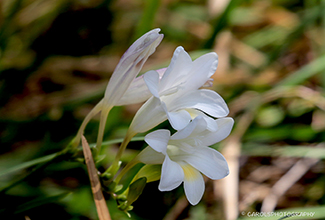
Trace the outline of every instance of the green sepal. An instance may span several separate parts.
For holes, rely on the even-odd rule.
[[[135,165],[121,178],[119,184],[123,185],[123,187],[115,192],[117,194],[121,194],[129,187],[130,183],[131,183],[138,172],[144,165],[145,164],[140,163]]]
[[[124,212],[129,216],[130,216],[129,210],[130,212],[133,208],[132,203],[135,202],[142,193],[143,190],[147,182],[147,179],[144,177],[141,178],[135,181],[129,186],[128,190],[123,193],[123,196],[119,197],[118,198],[119,205],[118,206],[119,209]],[[127,194],[126,201],[125,199],[126,193]]]
[[[129,192],[127,197],[127,201],[129,206],[138,199],[139,196],[141,195],[144,188],[147,182],[147,178],[145,177],[143,177],[138,179],[131,184],[129,188]]]
[[[143,166],[137,174],[135,178],[133,179],[136,180],[145,177],[147,179],[147,183],[159,180],[161,176],[161,164],[157,165],[152,165],[148,164],[148,165]]]

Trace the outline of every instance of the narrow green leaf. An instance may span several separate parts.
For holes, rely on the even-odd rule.
[[[280,146],[282,147],[276,146],[264,145],[253,143],[247,143],[242,146],[242,154],[244,155],[257,156],[263,156],[280,157],[278,156],[287,157],[308,157],[312,158],[325,159],[325,148],[318,147],[304,146]]]
[[[55,158],[57,154],[55,153],[53,154],[52,154],[39,158],[19,164],[10,168],[6,170],[1,171],[0,173],[0,177],[1,177],[8,174],[19,171],[20,170],[25,169],[38,164],[42,163],[47,162]]]
[[[306,65],[297,71],[291,74],[287,77],[278,83],[276,86],[290,86],[297,85],[304,82],[304,81],[313,76],[325,70],[325,54],[317,59]]]
[[[229,3],[225,10],[221,16],[214,20],[213,25],[214,29],[212,34],[206,42],[204,46],[202,47],[207,48],[212,48],[216,37],[221,30],[228,26],[229,20],[229,16],[232,11],[242,0],[231,0],[233,1],[229,1]]]
[[[323,54],[325,54],[325,40],[323,39],[322,43],[323,43],[320,49],[320,53]],[[323,13],[322,14],[322,18],[321,19],[323,31],[325,28],[325,13]],[[325,84],[325,70],[323,70],[321,74],[322,78],[322,85],[324,88]],[[325,11],[325,0],[321,0],[321,11],[325,12],[323,11]]]
[[[276,60],[277,60],[280,55],[281,54],[291,45],[298,39],[301,39],[301,36],[305,33],[306,29],[318,19],[323,13],[320,7],[312,7],[314,8],[304,10],[302,13],[300,13],[303,18],[301,19],[300,23],[291,33],[287,35],[286,39],[282,40],[284,41],[272,50],[268,57],[269,57],[267,63],[265,63],[265,66],[267,66]]]
[[[16,214],[29,210],[33,208],[38,207],[42,205],[47,204],[58,201],[58,200],[62,199],[68,195],[70,194],[70,192],[66,192],[58,195],[42,198],[37,198],[33,200],[27,202],[20,205],[16,208],[15,213]]]
[[[54,154],[47,155],[36,159],[19,164],[10,168],[6,170],[0,171],[0,177],[7,175],[11,173],[16,172],[20,170],[28,168],[42,163],[48,162],[56,158],[57,154],[58,153],[54,153]],[[122,138],[120,139],[116,139],[108,141],[102,143],[102,146],[109,145],[113,144],[120,143],[124,140]],[[135,137],[130,141],[143,141],[144,139],[144,137]],[[92,147],[96,146],[96,144],[94,143],[89,145]]]
[[[155,19],[155,16],[160,4],[160,0],[148,0],[144,1],[145,6],[142,17],[138,24],[135,35],[135,39],[136,39],[145,33],[153,28]]]

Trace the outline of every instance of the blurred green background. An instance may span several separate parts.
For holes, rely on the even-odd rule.
[[[58,161],[45,166],[21,181],[17,182],[67,145],[76,133],[84,117],[102,97],[109,78],[121,56],[134,40],[149,30],[159,27],[165,36],[161,44],[145,65],[142,72],[167,66],[176,47],[181,45],[195,58],[209,51],[216,51],[219,56],[219,67],[214,77],[214,89],[226,100],[230,109],[230,116],[235,119],[235,126],[231,135],[221,143],[213,146],[224,154],[229,163],[230,175],[223,180],[206,182],[206,192],[201,202],[193,207],[188,204],[181,187],[171,192],[158,192],[158,182],[148,184],[139,199],[134,204],[131,219],[139,220],[152,219],[188,219],[192,220],[237,219],[255,219],[248,214],[255,212],[287,211],[315,213],[313,217],[294,216],[289,219],[325,219],[325,145],[325,100],[324,96],[325,74],[325,1],[320,0],[113,0],[1,0],[0,8],[0,219],[98,219],[93,201],[85,164],[74,161]],[[109,116],[104,140],[115,140],[123,137],[133,116],[140,104],[113,108]],[[113,159],[119,144],[108,144],[105,148],[106,158],[97,165],[100,172],[104,171]],[[96,117],[86,128],[85,135],[90,143],[95,143],[99,121]],[[143,142],[132,142],[122,159],[126,162],[145,146]],[[112,219],[129,219],[125,214],[117,210],[115,202],[106,195]],[[281,215],[263,219],[280,219]],[[169,127],[168,122],[159,127]]]

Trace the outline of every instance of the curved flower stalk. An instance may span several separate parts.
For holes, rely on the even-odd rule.
[[[159,33],[160,29],[156,29],[152,30],[145,34],[133,43],[129,48],[123,55],[120,60],[111,77],[106,89],[104,97],[92,110],[86,117],[83,122],[74,140],[74,146],[78,145],[80,141],[81,135],[90,119],[100,112],[101,112],[100,122],[98,135],[97,142],[97,148],[100,148],[101,146],[104,130],[107,118],[109,111],[116,105],[121,105],[119,103],[123,96],[127,91],[149,56],[153,53],[158,45],[162,41],[163,35]],[[124,105],[129,99],[124,99]]]
[[[206,120],[211,130],[218,129],[213,126],[212,120],[208,115],[218,118],[227,116],[229,112],[227,105],[220,95],[214,91],[200,88],[210,81],[210,77],[215,73],[218,63],[218,57],[216,53],[209,53],[204,55],[192,62],[190,56],[186,53],[182,47],[178,47],[175,51],[169,67],[165,71],[160,80],[158,71],[150,71],[144,74],[144,80],[147,85],[149,90],[153,96],[138,110],[130,126],[131,133],[138,133],[148,131],[162,122],[168,119],[172,127],[177,130],[184,128],[191,120],[200,114]]]
[[[226,138],[230,133],[234,123],[233,119],[228,117],[213,121],[217,124],[218,129],[215,131],[211,131],[207,128],[207,124],[203,117],[199,116],[192,121],[184,128],[171,136],[169,130],[157,130],[145,136],[145,140],[148,145],[135,159],[139,161],[148,164],[162,164],[160,181],[159,186],[159,191],[169,191],[175,189],[184,181],[184,188],[187,199],[192,205],[196,205],[202,198],[205,188],[204,180],[202,174],[214,180],[223,178],[229,174],[228,166],[224,157],[217,151],[207,146],[212,145]]]

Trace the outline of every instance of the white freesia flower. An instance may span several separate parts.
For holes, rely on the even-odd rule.
[[[178,47],[175,51],[170,64],[161,78],[157,71],[150,71],[144,74],[144,80],[152,96],[138,111],[133,120],[130,127],[131,133],[137,133],[144,132],[154,127],[165,120],[168,119],[174,129],[179,130],[185,127],[196,116],[201,115],[207,122],[210,130],[215,130],[218,128],[213,126],[212,119],[205,114],[218,118],[227,116],[229,112],[227,105],[219,94],[214,91],[199,88],[211,82],[210,77],[215,73],[218,62],[218,57],[216,53],[209,53],[204,55],[192,62],[190,56],[186,53],[182,47]]]
[[[79,144],[82,133],[90,119],[100,112],[101,112],[101,116],[97,141],[97,147],[100,147],[102,140],[104,129],[109,111],[115,106],[119,104],[120,101],[134,80],[136,76],[140,71],[143,65],[151,54],[153,53],[161,41],[164,35],[159,34],[160,29],[156,29],[152,30],[145,34],[133,43],[123,55],[121,58],[112,75],[107,86],[104,97],[92,110],[86,117],[83,122],[76,136],[73,146],[77,146]],[[136,99],[134,96],[131,98]]]
[[[224,157],[217,151],[208,147],[224,139],[229,135],[234,123],[233,119],[228,117],[213,121],[217,124],[218,130],[211,132],[207,127],[206,121],[200,116],[192,121],[183,129],[170,136],[169,130],[158,130],[146,135],[145,140],[149,146],[142,151],[137,157],[138,160],[147,164],[162,164],[161,177],[159,187],[159,191],[169,191],[174,189],[184,182],[184,188],[187,199],[192,205],[196,205],[201,199],[205,190],[205,186],[202,174],[214,180],[224,178],[229,172],[227,163]]]

